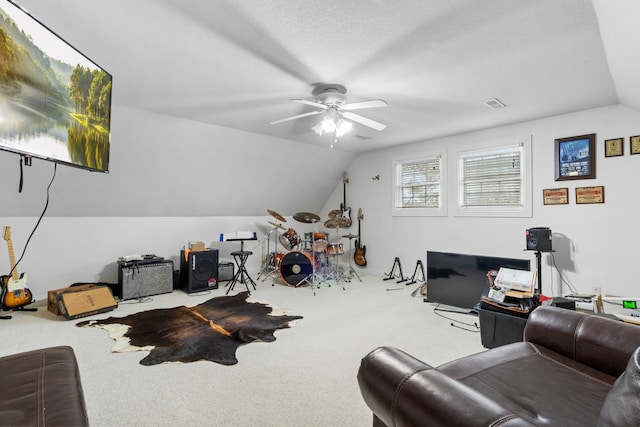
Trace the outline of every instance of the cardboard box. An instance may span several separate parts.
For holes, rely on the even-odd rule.
[[[205,250],[205,244],[202,242],[198,242],[200,241],[196,242],[189,242],[189,249],[194,252],[201,252]]]
[[[85,317],[104,312],[110,311],[116,308],[118,304],[114,298],[109,287],[105,285],[86,284],[54,290],[48,292],[48,310],[56,315],[60,315],[70,320]]]

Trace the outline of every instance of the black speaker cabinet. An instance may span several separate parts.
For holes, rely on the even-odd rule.
[[[541,251],[541,252],[548,251],[552,251],[552,247],[551,230],[546,227],[538,227],[532,228],[526,230],[526,250]]]
[[[181,265],[180,272],[182,288],[185,292],[190,293],[211,289],[218,289],[218,250],[210,250],[194,252],[188,252],[186,258],[184,250],[180,254]]]
[[[119,262],[118,284],[119,288],[118,296],[124,300],[172,292],[173,290],[173,262],[170,260],[154,260],[152,261],[143,261]]]

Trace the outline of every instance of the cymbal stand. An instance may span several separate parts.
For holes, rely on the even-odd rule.
[[[349,249],[348,253],[349,257],[348,267],[347,268],[344,272],[346,277],[347,272],[349,275],[349,281],[354,274],[357,277],[360,282],[362,282],[362,280],[355,269],[354,269],[352,265],[353,259],[351,256],[352,246],[352,239],[356,237],[351,235],[348,237],[349,241]]]
[[[342,290],[346,290],[344,283],[345,282],[344,277],[344,276],[339,270],[339,264],[340,254],[336,252],[335,273],[336,285],[339,285],[342,281]],[[336,238],[339,242],[339,236],[340,226],[336,227]]]
[[[273,266],[269,264],[270,258],[270,244],[271,234],[278,229],[282,225],[278,224],[273,227],[273,228],[266,236],[267,246],[266,257],[264,257],[264,265],[261,271],[256,277],[257,280],[259,280],[262,274],[266,272],[266,276],[262,280],[263,282],[274,273],[278,269],[277,262],[278,240],[277,233],[275,233],[275,248],[274,257],[275,257]]]
[[[311,234],[310,250],[312,255],[311,265],[312,263],[312,272],[301,280],[295,286],[296,288],[300,286],[305,282],[309,284],[309,286],[313,292],[314,296],[316,295],[316,289],[319,289],[319,284],[324,281],[320,274],[316,268],[316,263],[314,262],[316,251],[314,250],[315,240],[315,234],[313,231]],[[311,219],[312,224],[317,224],[317,222],[315,219]],[[319,280],[315,286],[314,286],[315,280]],[[317,225],[313,228],[317,232]]]

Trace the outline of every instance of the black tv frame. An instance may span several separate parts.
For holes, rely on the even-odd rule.
[[[0,74],[0,100],[9,118],[0,124],[0,150],[19,154],[28,166],[32,157],[91,171],[108,173],[111,139],[112,88],[113,76],[75,48],[23,8],[12,0],[0,0],[0,12],[3,16],[0,28],[5,34],[3,52],[8,55]]]
[[[486,274],[491,270],[497,270],[501,267],[524,270],[530,270],[532,261],[525,259],[500,257],[432,251],[427,251],[426,266],[427,297],[424,301],[455,307],[472,310],[479,301],[484,292],[488,290]]]

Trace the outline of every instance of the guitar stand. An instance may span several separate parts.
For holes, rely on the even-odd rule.
[[[396,278],[400,279],[395,283],[401,283],[410,279],[404,278],[400,261],[399,257],[395,257],[394,263],[390,272],[383,280],[390,280]],[[395,276],[394,272],[397,266],[399,270],[399,276]]]
[[[419,281],[422,283],[426,282],[424,268],[421,260],[418,260],[413,274],[410,282],[406,284],[407,286],[412,284],[417,283],[416,277],[418,272],[419,268],[421,273],[422,277],[423,278]]]
[[[26,308],[23,306],[20,307],[12,308],[9,310],[14,311],[24,311],[33,312],[37,311],[37,308]],[[10,315],[0,315],[0,320],[8,320],[12,318],[12,316]]]

